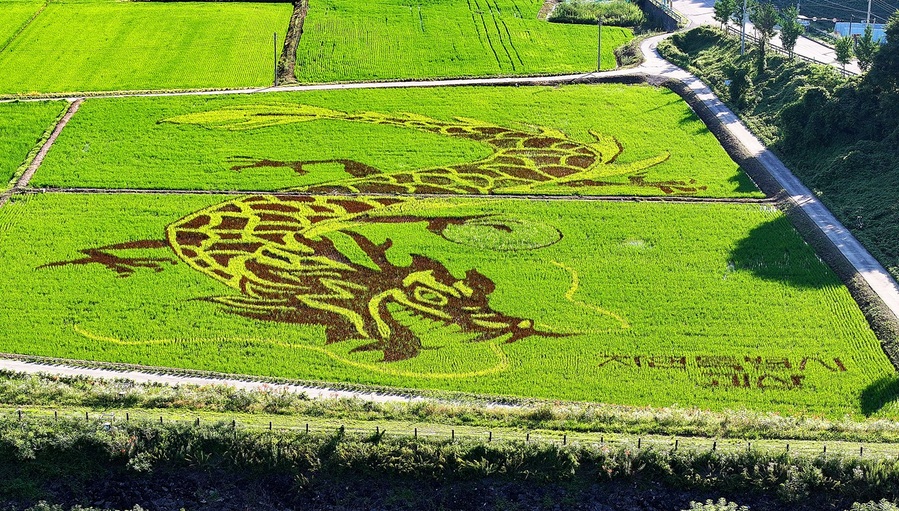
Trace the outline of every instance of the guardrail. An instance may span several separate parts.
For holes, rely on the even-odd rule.
[[[822,65],[832,65],[826,62],[819,61],[813,58],[807,57],[794,52],[792,54],[785,49],[769,42],[766,46],[768,50],[787,57],[798,59],[805,62]],[[741,29],[727,24],[726,29],[727,34],[738,38],[742,36]],[[857,76],[857,73],[843,68],[834,66],[835,69],[845,77]],[[761,39],[747,32],[746,39],[752,43],[758,44]]]

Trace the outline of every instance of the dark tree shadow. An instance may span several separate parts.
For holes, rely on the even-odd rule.
[[[862,411],[866,416],[870,416],[876,413],[889,404],[899,400],[899,377],[892,375],[878,379],[863,390],[861,394],[861,405]]]
[[[729,178],[728,182],[733,184],[737,187],[733,191],[740,193],[747,193],[758,192],[759,189],[746,172],[740,167],[739,173]]]
[[[734,271],[748,271],[765,280],[781,282],[800,288],[821,288],[838,284],[836,277],[830,272],[821,270],[821,263],[810,246],[802,241],[786,217],[781,216],[752,230],[747,237],[740,241],[732,252],[729,266]]]

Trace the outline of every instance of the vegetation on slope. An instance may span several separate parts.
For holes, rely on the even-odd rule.
[[[203,421],[229,420],[237,416],[242,424],[256,424],[264,428],[271,421],[296,427],[304,422],[319,421],[366,424],[369,431],[379,425],[395,431],[400,426],[408,437],[415,427],[446,430],[453,427],[480,428],[480,432],[506,429],[519,439],[528,431],[537,431],[587,435],[592,434],[621,435],[631,438],[644,435],[729,439],[746,439],[783,449],[783,441],[793,442],[793,450],[801,450],[796,441],[828,441],[830,453],[835,451],[834,442],[841,442],[857,452],[857,445],[849,442],[880,443],[883,448],[890,449],[888,442],[899,442],[899,422],[886,419],[856,420],[846,416],[833,420],[805,414],[786,415],[740,409],[717,412],[677,406],[661,408],[535,400],[520,400],[508,406],[492,406],[479,397],[453,392],[414,392],[434,399],[405,402],[374,402],[357,399],[309,399],[306,394],[287,391],[273,380],[271,386],[258,391],[243,390],[226,385],[185,385],[142,384],[85,377],[72,377],[1,372],[0,377],[0,401],[7,406],[7,414],[21,408],[27,416],[51,415],[54,410],[73,411],[77,417],[87,410],[94,417],[110,413],[121,417],[130,411],[133,418],[142,410],[145,416],[173,415],[185,421],[203,415]],[[341,389],[354,389],[364,392],[387,392],[384,388],[342,385]],[[170,370],[174,375],[184,371]]]
[[[422,502],[421,496],[442,501],[438,487],[473,487],[479,490],[465,499],[441,503],[451,509],[509,509],[509,503],[495,500],[512,485],[532,510],[548,508],[538,495],[569,495],[562,501],[567,509],[584,509],[593,502],[617,503],[602,495],[626,486],[637,489],[617,498],[640,496],[649,509],[686,509],[690,500],[718,494],[752,504],[755,511],[777,510],[844,509],[856,501],[898,498],[899,470],[896,460],[763,453],[756,451],[671,450],[607,445],[440,441],[392,437],[384,433],[359,436],[339,431],[332,434],[307,434],[300,431],[248,431],[225,422],[213,425],[163,424],[136,421],[102,424],[88,420],[0,420],[0,503],[26,506],[44,498],[66,503],[106,502],[109,507],[129,507],[138,504],[160,509],[235,509],[251,501],[255,509],[295,507],[334,509],[337,502],[354,502],[361,507],[392,508]],[[224,502],[222,493],[239,498],[238,502]],[[152,502],[164,494],[170,502]],[[401,486],[414,492],[395,493]],[[329,501],[340,494],[342,501]]]

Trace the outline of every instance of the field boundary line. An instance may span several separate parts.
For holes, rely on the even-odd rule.
[[[73,100],[77,98],[92,99],[138,97],[212,96],[221,95],[244,95],[277,92],[294,92],[358,89],[423,88],[472,86],[516,86],[537,85],[549,86],[569,84],[620,83],[619,80],[634,79],[642,74],[642,68],[638,66],[633,68],[619,69],[599,72],[593,71],[565,74],[557,74],[503,75],[477,78],[465,77],[412,80],[394,80],[359,82],[340,82],[305,84],[248,88],[194,89],[69,92],[55,92],[32,95],[0,94],[0,103],[47,101],[64,99]],[[622,83],[640,83],[637,81]]]
[[[499,194],[408,193],[407,194],[373,193],[325,192],[270,190],[203,190],[181,189],[146,189],[55,187],[27,187],[17,190],[21,193],[37,194],[46,193],[74,194],[173,195],[234,195],[238,196],[263,195],[278,197],[307,197],[318,196],[355,198],[362,197],[386,198],[399,197],[408,197],[426,199],[480,199],[495,200],[499,199],[520,200],[569,201],[600,202],[649,202],[672,203],[722,203],[745,204],[777,204],[777,197],[699,197],[684,195],[659,196],[617,195],[599,195]]]
[[[6,50],[30,25],[49,5],[51,2],[51,0],[46,0],[43,6],[40,7],[37,12],[36,12],[5,42],[0,47],[0,53]]]
[[[6,188],[0,196],[0,207],[4,206],[14,194],[25,188],[36,170],[49,150],[64,125],[74,114],[73,107],[76,112],[77,108],[74,102],[69,105],[67,109],[57,117],[54,123],[44,132],[39,140],[41,143],[40,148],[35,152],[34,148],[29,152],[24,161],[10,181]]]
[[[69,121],[79,109],[79,108],[84,99],[80,98],[73,101],[69,106],[66,112],[58,122],[50,136],[44,143],[32,161],[28,166],[16,184],[4,193],[0,198],[0,207],[4,206],[8,201],[12,195],[27,187],[31,179],[43,161],[52,146]]]

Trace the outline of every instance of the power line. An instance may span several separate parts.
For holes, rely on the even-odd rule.
[[[807,0],[802,4],[806,8],[809,4],[824,9],[835,10],[849,13],[857,15],[867,15],[867,10],[860,10],[849,7],[827,0]]]

